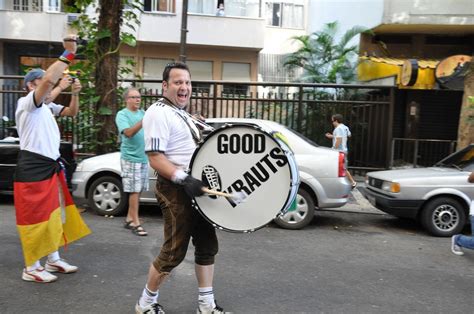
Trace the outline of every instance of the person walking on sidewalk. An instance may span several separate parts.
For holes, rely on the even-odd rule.
[[[325,135],[327,138],[332,140],[332,148],[336,149],[345,154],[345,161],[346,175],[350,182],[353,190],[357,184],[348,169],[348,150],[347,141],[350,136],[351,138],[351,131],[347,126],[343,124],[343,116],[340,114],[334,114],[331,118],[332,123],[334,127],[333,133],[326,133]]]
[[[145,149],[144,134],[142,126],[142,120],[145,113],[140,107],[141,99],[140,92],[134,88],[129,88],[124,92],[123,97],[127,106],[118,112],[116,118],[116,123],[121,139],[121,144],[120,148],[121,156],[121,173],[124,192],[129,193],[128,203],[129,202],[128,212],[125,221],[124,228],[131,229],[133,233],[139,236],[145,236],[148,234],[141,225],[139,218],[139,202],[141,191],[147,191],[149,187],[148,166],[148,159],[145,153]]]
[[[467,236],[459,234],[452,236],[451,241],[451,250],[453,254],[460,256],[464,255],[462,248],[474,249],[474,200],[471,200],[470,210],[469,215],[471,226],[471,236]],[[471,172],[468,178],[468,183],[474,183],[474,172]]]
[[[164,223],[164,238],[160,253],[149,267],[147,282],[135,307],[136,313],[164,313],[163,307],[158,302],[160,288],[172,270],[184,260],[191,238],[195,249],[194,256],[195,272],[198,284],[198,313],[224,313],[223,309],[217,305],[214,298],[213,283],[215,257],[218,251],[218,243],[215,228],[198,213],[192,206],[192,198],[203,195],[203,182],[186,173],[192,156],[200,139],[200,132],[184,109],[189,103],[192,91],[191,84],[191,75],[186,63],[170,63],[165,67],[162,78],[163,98],[149,107],[144,116],[143,125],[145,136],[145,147],[151,167],[157,172],[156,195],[161,207]]]

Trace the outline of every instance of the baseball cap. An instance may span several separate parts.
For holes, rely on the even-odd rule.
[[[24,80],[24,85],[26,89],[27,87],[27,83],[30,82],[34,81],[36,79],[42,78],[44,75],[45,71],[39,68],[36,68],[31,70],[25,75]]]

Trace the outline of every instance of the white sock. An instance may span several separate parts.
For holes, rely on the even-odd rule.
[[[31,271],[33,271],[39,268],[40,267],[41,267],[40,261],[38,259],[33,265],[26,267],[26,270],[30,272]]]
[[[215,302],[214,298],[213,287],[199,287],[199,293],[198,300],[200,304],[205,304],[211,306],[211,308],[215,308]]]
[[[146,285],[139,300],[139,305],[143,308],[154,303],[158,303],[157,302],[159,295],[159,290],[158,290],[154,292],[148,289],[147,285]]]
[[[59,252],[57,251],[54,252],[48,255],[48,262],[52,262],[51,263],[58,261],[60,259]]]

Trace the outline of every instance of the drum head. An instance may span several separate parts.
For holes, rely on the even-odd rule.
[[[195,152],[192,158],[190,167],[192,176],[200,179],[213,190],[231,193],[241,190],[245,196],[244,202],[237,204],[231,199],[219,196],[212,196],[206,195],[195,198],[194,202],[200,213],[215,226],[228,231],[243,232],[253,231],[266,225],[289,206],[289,199],[294,196],[296,178],[293,154],[281,146],[275,138],[257,127],[246,125],[234,125],[222,127],[211,133]]]

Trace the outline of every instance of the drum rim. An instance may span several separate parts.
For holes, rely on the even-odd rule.
[[[296,167],[296,174],[292,173],[290,164],[288,163],[290,170],[290,178],[288,194],[283,207],[278,212],[275,217],[265,224],[259,227],[250,229],[242,230],[229,229],[218,224],[211,220],[202,210],[193,196],[192,201],[192,205],[215,229],[222,230],[233,233],[250,233],[265,227],[274,219],[286,212],[290,204],[289,201],[292,189],[298,190],[300,183],[298,166],[294,157],[294,154],[290,148],[288,151],[284,151],[285,156],[290,155],[292,156]],[[261,127],[257,125],[249,123],[225,123],[225,124],[209,133],[203,141],[199,143],[192,155],[189,165],[189,173],[191,174],[193,165],[197,154],[202,147],[208,140],[213,135],[223,131],[228,128],[235,127],[246,127],[255,129],[266,134],[281,148],[279,141]],[[295,184],[293,183],[293,179],[297,179]],[[296,178],[292,177],[296,175]]]

